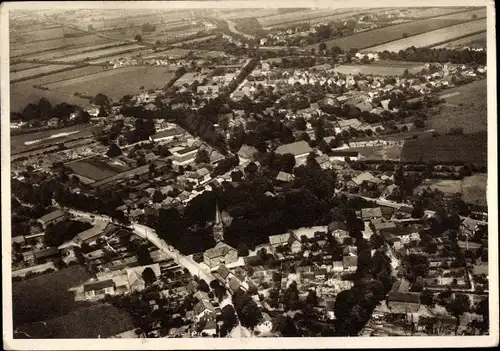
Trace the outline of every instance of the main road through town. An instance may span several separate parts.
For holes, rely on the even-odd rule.
[[[155,230],[144,225],[134,222],[128,227],[137,235],[148,240],[171,258],[182,267],[188,269],[190,273],[203,279],[208,283],[216,278],[206,269],[189,257],[182,254],[176,249],[167,243],[160,239]],[[95,214],[72,209],[68,209],[69,213],[75,216],[89,219],[94,221],[99,220],[114,223],[118,225],[121,225],[108,216]]]

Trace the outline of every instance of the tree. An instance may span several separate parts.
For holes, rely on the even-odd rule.
[[[460,317],[466,312],[470,312],[470,300],[468,295],[461,294],[457,294],[454,299],[453,299],[446,305],[446,309],[457,319],[456,324],[455,331],[455,335],[459,334],[458,333],[458,329],[460,324]]]
[[[326,50],[327,48],[327,47],[326,43],[323,42],[319,44],[319,50],[322,51]]]
[[[435,303],[435,299],[434,294],[430,291],[426,289],[424,289],[421,294],[420,299],[422,304],[429,307],[434,307]]]
[[[238,254],[238,256],[243,257],[245,257],[249,255],[249,251],[248,246],[244,243],[240,243],[237,248]]]
[[[242,326],[250,328],[254,328],[258,324],[262,317],[262,314],[259,308],[253,299],[246,293],[240,290],[238,290],[233,296],[233,301],[235,309]]]
[[[145,281],[146,285],[149,285],[155,282],[157,278],[157,277],[154,271],[149,267],[147,267],[147,268],[143,270],[142,275],[143,280]]]
[[[142,42],[142,36],[140,34],[136,34],[134,38],[134,40],[138,42]]]
[[[230,304],[226,304],[221,310],[221,314],[220,319],[223,323],[221,330],[221,337],[224,337],[226,335],[237,325],[238,321],[234,307]]]
[[[423,205],[421,201],[419,201],[415,203],[411,216],[413,218],[422,218],[424,215],[425,214]]]
[[[315,290],[310,290],[306,298],[306,303],[314,307],[318,305],[318,297]]]
[[[122,152],[120,148],[117,144],[113,143],[111,144],[110,145],[106,155],[111,158],[117,157],[122,155]]]
[[[282,297],[283,304],[285,308],[285,310],[296,310],[300,308],[300,302],[298,289],[297,284],[294,280],[288,287],[285,291]]]
[[[101,106],[106,106],[110,104],[110,99],[105,95],[101,93],[97,93],[93,100],[93,101],[96,105]]]
[[[198,289],[201,291],[209,293],[210,289],[206,281],[202,279],[200,279],[198,283]]]
[[[165,197],[164,197],[163,193],[159,190],[156,190],[153,195],[152,200],[155,203],[161,203]]]
[[[210,157],[206,149],[200,148],[197,152],[195,159],[195,163],[197,164],[204,163],[210,163]]]
[[[138,261],[140,265],[148,265],[152,263],[153,263],[153,259],[151,257],[148,247],[145,245],[141,245],[138,250],[137,255]]]

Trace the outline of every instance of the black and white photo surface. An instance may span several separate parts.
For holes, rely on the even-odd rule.
[[[12,350],[61,349],[338,348],[352,346],[375,348],[395,344],[401,347],[435,345],[482,346],[498,344],[498,258],[496,128],[496,76],[493,3],[482,1],[419,1],[401,2],[288,1],[286,5],[255,1],[101,2],[6,3],[2,9],[2,243],[4,299],[4,344]]]

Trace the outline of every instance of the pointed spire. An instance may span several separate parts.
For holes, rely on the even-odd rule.
[[[220,212],[218,207],[218,203],[216,201],[216,208],[215,221],[215,225],[221,225],[221,217]]]

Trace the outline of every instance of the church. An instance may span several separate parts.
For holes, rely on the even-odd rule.
[[[212,231],[213,231],[213,237],[216,243],[215,247],[212,248],[204,252],[203,257],[204,263],[211,268],[217,267],[223,264],[228,264],[237,261],[238,257],[237,250],[233,248],[227,244],[223,242],[224,238],[224,227],[219,209],[216,203],[216,208],[215,219]]]

